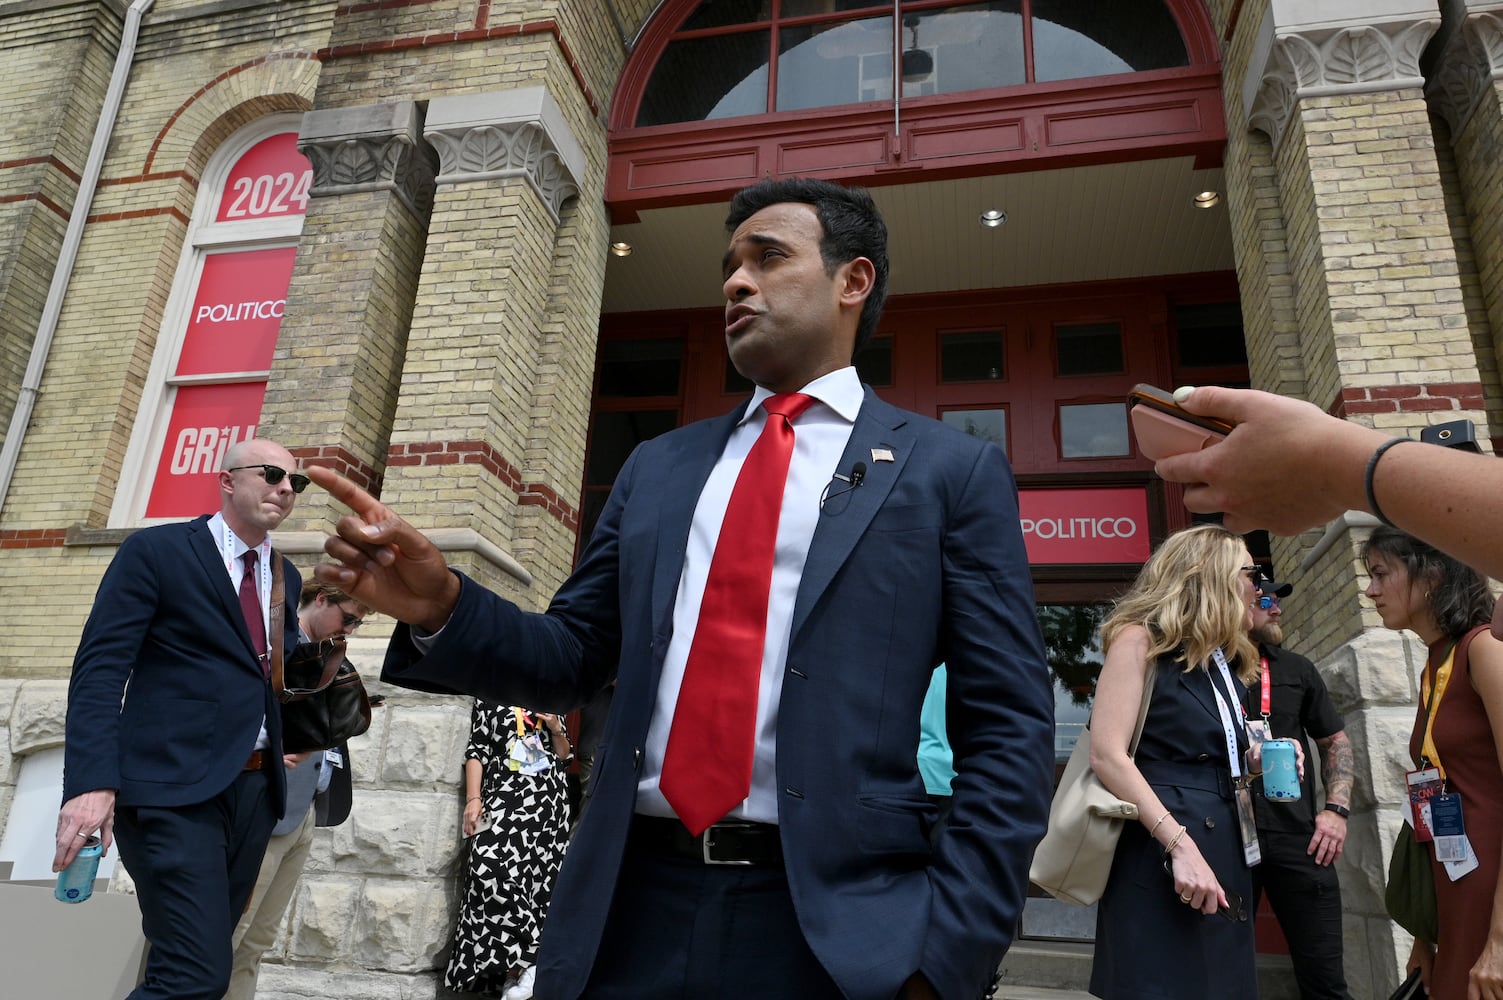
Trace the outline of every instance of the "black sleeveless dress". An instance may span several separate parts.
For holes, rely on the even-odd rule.
[[[1258,1000],[1252,915],[1236,923],[1219,914],[1205,915],[1181,902],[1162,864],[1162,849],[1139,822],[1128,823],[1119,841],[1106,891],[1098,906],[1096,941],[1090,993],[1111,1000]],[[1224,731],[1213,694],[1212,675],[1220,687],[1220,672],[1215,667],[1185,671],[1167,655],[1160,658],[1153,695],[1136,757],[1139,768],[1173,818],[1167,823],[1183,824],[1227,893],[1241,898],[1244,910],[1251,902],[1251,873],[1243,858]],[[1232,676],[1233,696],[1241,701],[1244,687]]]

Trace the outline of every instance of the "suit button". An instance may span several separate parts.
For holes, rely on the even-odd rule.
[[[1204,821],[1205,828],[1209,830],[1215,829],[1216,825],[1214,818],[1206,817]]]
[[[633,762],[634,770],[640,769],[643,753],[642,748],[636,747],[633,751]]]
[[[1195,759],[1200,762],[1204,762],[1210,760],[1211,758],[1209,754],[1202,753]]]

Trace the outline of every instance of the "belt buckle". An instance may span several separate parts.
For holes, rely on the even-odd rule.
[[[751,823],[724,823],[713,825],[706,829],[700,837],[703,863],[707,865],[722,865],[749,866],[754,864],[752,860],[742,859],[726,859],[713,857],[713,852],[716,845],[714,835],[717,829],[723,829],[734,828],[747,829],[751,828]]]

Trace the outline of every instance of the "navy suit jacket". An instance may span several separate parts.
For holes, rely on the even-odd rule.
[[[890,1000],[912,972],[921,969],[945,999],[982,997],[1014,935],[1033,849],[1045,829],[1053,769],[1053,704],[1011,473],[1001,449],[885,403],[868,390],[839,469],[865,462],[865,483],[826,504],[814,533],[796,601],[777,728],[778,812],[787,873],[799,924],[811,948],[848,998]],[[529,614],[465,579],[454,614],[423,657],[400,627],[388,651],[383,679],[429,690],[462,691],[499,702],[565,712],[615,677],[618,682],[584,812],[555,887],[539,959],[538,998],[574,1000],[587,982],[620,870],[694,507],[742,409],[682,428],[641,444],[624,465],[581,562],[544,614]],[[935,817],[916,765],[920,710],[932,672],[941,659],[949,663],[948,721],[957,772],[950,823],[932,849],[927,835]],[[887,449],[893,460],[877,460],[872,449]]]
[[[280,819],[285,803],[280,714],[255,653],[240,605],[205,516],[193,521],[145,528],[127,537],[104,574],[77,650],[70,681],[65,740],[64,801],[91,790],[116,789],[118,807],[177,807],[206,801],[225,789],[239,776],[254,747],[264,717],[270,740],[270,804]],[[296,645],[299,574],[284,558],[286,650]]]

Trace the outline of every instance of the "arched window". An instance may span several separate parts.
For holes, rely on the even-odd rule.
[[[194,516],[219,508],[216,472],[227,447],[255,436],[311,186],[312,167],[296,148],[298,115],[265,118],[236,132],[218,150],[205,169],[123,470],[111,516],[112,526]]]
[[[1032,84],[1185,67],[1191,63],[1182,34],[1164,0],[1117,0],[1087,5],[1076,0],[905,0],[894,23],[896,3],[867,0],[703,0],[672,33],[643,91],[632,122],[637,128],[893,100],[896,76],[904,99]]]

